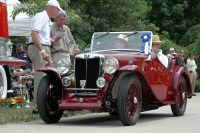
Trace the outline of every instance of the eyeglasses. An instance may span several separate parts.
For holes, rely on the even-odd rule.
[[[179,53],[183,53],[185,52],[181,52]]]

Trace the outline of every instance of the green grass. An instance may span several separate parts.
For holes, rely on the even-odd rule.
[[[34,115],[32,114],[33,106],[32,108],[32,103],[29,103],[30,107],[28,108],[24,107],[20,108],[12,107],[11,108],[7,107],[2,109],[0,107],[0,125],[13,123],[28,122],[33,121],[40,120],[42,119],[38,116],[40,115]],[[82,111],[64,111],[64,113],[63,117],[69,117],[77,115],[81,115],[91,113],[90,111],[84,110]]]
[[[26,108],[27,107],[17,108],[15,106],[10,108],[8,107],[7,107],[0,109],[0,125],[5,124],[12,123],[27,122],[38,120],[40,119],[39,115],[33,115],[32,112],[33,108],[32,107]],[[31,106],[31,102],[29,105]]]

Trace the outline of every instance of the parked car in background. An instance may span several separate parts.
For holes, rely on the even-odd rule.
[[[10,77],[9,66],[23,66],[27,63],[23,60],[22,60],[12,57],[12,44],[10,41],[8,34],[8,24],[7,9],[6,0],[0,0],[0,19],[1,17],[0,25],[1,29],[0,27],[0,98],[6,98],[7,96],[7,90],[12,88],[11,87],[10,84],[11,84]]]
[[[169,58],[169,64],[167,68],[158,60],[157,56],[152,56],[152,37],[153,35],[151,31],[135,31],[131,32],[97,32],[92,35],[91,46],[89,52],[76,55],[74,61],[74,69],[72,69],[72,63],[67,59],[62,59],[56,64],[57,68],[47,66],[39,68],[38,71],[44,72],[47,74],[40,82],[38,90],[38,103],[39,114],[43,121],[47,123],[55,123],[59,121],[64,110],[92,110],[102,112],[107,112],[111,115],[118,115],[123,125],[127,126],[136,124],[142,111],[146,111],[156,109],[163,106],[170,105],[174,116],[183,116],[185,112],[187,103],[187,99],[192,97],[190,81],[185,67],[182,67],[178,65],[175,59]]]

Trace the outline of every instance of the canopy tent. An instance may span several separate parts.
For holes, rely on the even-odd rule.
[[[9,36],[29,36],[30,32],[29,34],[31,22],[31,18],[17,18],[13,21],[14,20],[9,20],[8,24],[9,26]]]

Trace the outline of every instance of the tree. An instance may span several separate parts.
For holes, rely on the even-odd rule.
[[[180,40],[182,43],[183,44],[186,46],[194,43],[197,41],[198,35],[200,32],[200,24],[196,24],[198,25],[195,25],[189,28],[183,36],[181,40]]]
[[[157,1],[151,0],[147,0],[150,7],[151,5],[152,9],[148,14],[148,17],[152,23],[153,23],[160,28],[161,31],[166,31],[170,33],[170,38],[173,40],[178,42],[178,41],[182,36],[185,32],[187,28],[186,26],[186,22],[184,14],[184,12],[186,9],[188,5],[187,0],[178,0],[174,1],[168,0],[155,0]]]
[[[158,31],[158,29],[154,24],[146,22],[146,15],[149,10],[149,9],[145,0],[113,0],[78,0],[74,1],[70,1],[70,9],[72,9],[75,13],[76,14],[80,16],[82,20],[79,26],[73,27],[74,25],[69,24],[70,28],[74,29],[74,33],[78,33],[79,37],[85,41],[86,42],[90,42],[91,37],[93,32],[115,31],[125,31],[146,30],[152,30],[156,32]]]
[[[146,30],[152,30],[156,32],[159,30],[154,24],[148,22],[146,18],[146,13],[150,10],[147,6],[147,4],[145,0],[107,0],[79,0],[73,1],[67,0],[59,0],[61,7],[67,12],[68,18],[67,24],[70,28],[75,39],[80,45],[79,45],[82,49],[85,47],[89,47],[90,40],[93,32],[114,31],[125,31]],[[14,8],[13,19],[18,13],[22,12],[26,12],[29,16],[33,16],[38,12],[44,9],[44,7],[46,0],[26,0],[28,1],[23,0],[23,4],[19,4]]]

